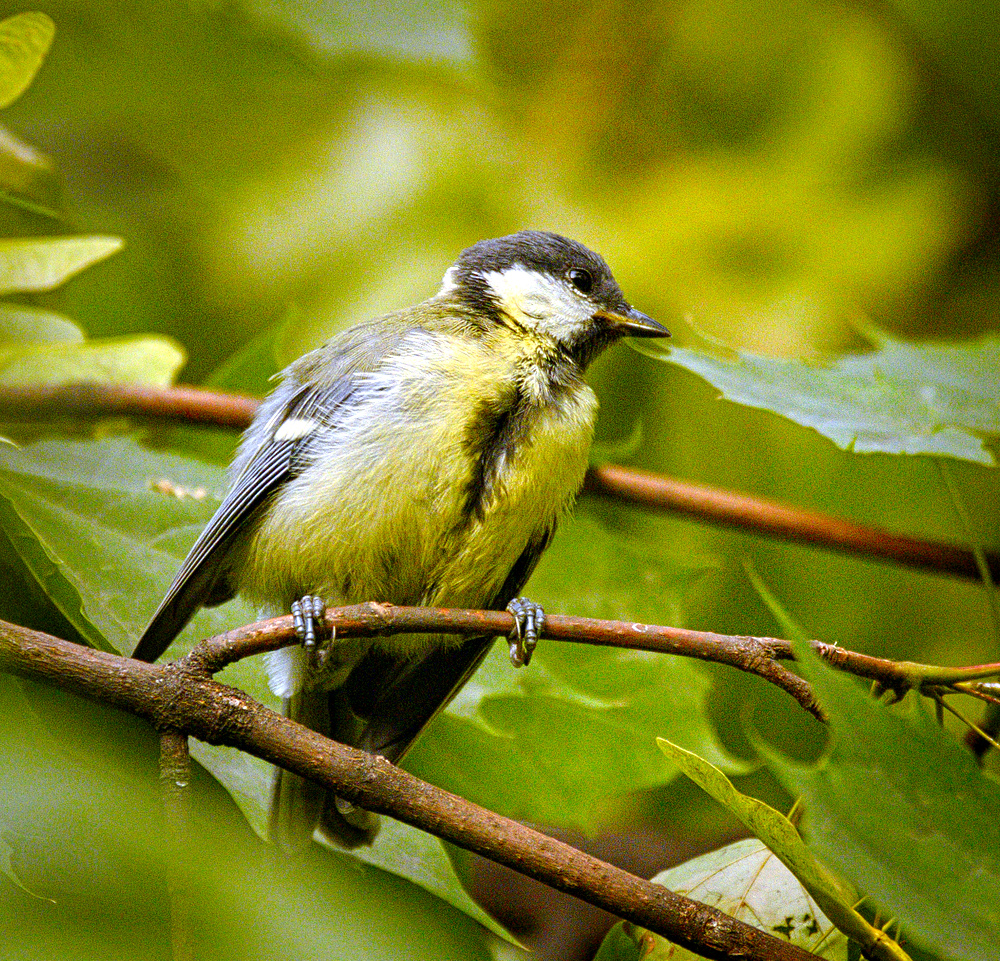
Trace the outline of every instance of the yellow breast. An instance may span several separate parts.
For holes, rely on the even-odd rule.
[[[258,602],[284,608],[303,593],[319,593],[329,604],[376,600],[397,603],[480,607],[490,603],[527,544],[552,527],[571,504],[585,473],[597,404],[594,393],[577,377],[552,390],[545,382],[539,347],[501,331],[496,339],[478,339],[414,331],[414,341],[366,378],[359,401],[337,419],[313,465],[280,491],[281,509],[270,511],[248,542],[239,577],[243,591]],[[508,408],[518,419],[509,443],[490,448],[481,419],[494,417],[485,430],[504,430]],[[494,458],[488,488],[480,489],[486,455]],[[486,436],[480,447],[469,439]]]

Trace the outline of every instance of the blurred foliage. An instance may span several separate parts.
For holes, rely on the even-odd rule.
[[[909,340],[969,342],[920,348],[939,357],[993,343],[1000,326],[1000,211],[998,186],[1000,11],[992,3],[908,0],[869,5],[806,0],[731,0],[365,3],[275,0],[57,0],[0,6],[0,16],[40,9],[55,22],[55,41],[37,13],[13,45],[0,30],[0,57],[15,65],[0,135],[0,231],[7,254],[27,251],[0,316],[4,357],[69,355],[69,371],[111,344],[86,370],[163,381],[187,350],[185,379],[261,393],[272,373],[335,330],[432,293],[453,257],[470,242],[529,226],[563,231],[603,252],[631,301],[669,326],[682,348],[720,341],[756,358],[750,381],[788,355],[844,370],[830,355],[870,350],[865,335],[878,328],[901,357]],[[655,821],[664,832],[664,857],[692,832],[709,846],[729,815],[689,819],[651,738],[665,734],[738,774],[754,754],[747,728],[802,767],[823,750],[823,732],[781,693],[734,672],[652,658],[544,648],[528,673],[492,661],[412,754],[412,769],[519,817],[628,832]],[[529,589],[553,611],[658,620],[732,633],[771,635],[781,630],[743,571],[748,560],[795,620],[821,639],[891,657],[948,663],[1000,660],[1000,641],[981,587],[601,504],[588,506],[562,533]],[[139,436],[1,450],[3,617],[126,651],[218,497],[232,438],[146,428]],[[931,458],[852,453],[768,412],[716,401],[716,391],[692,375],[618,347],[595,366],[604,450],[626,450],[643,422],[635,464],[921,535],[963,540],[966,528]],[[132,814],[130,787],[105,797],[103,762],[143,737],[122,719],[67,699],[61,708],[95,739],[124,724],[129,740],[81,772],[36,742],[54,722],[26,723],[29,700],[5,684],[0,701],[7,750],[17,754],[2,796],[41,785],[8,810],[0,856],[7,880],[23,958],[114,956],[102,940],[110,918],[128,918],[121,956],[167,955],[162,868],[127,837],[105,846],[115,824],[153,824],[158,816]],[[224,873],[242,857],[254,858],[231,897],[215,879],[217,953],[264,958],[331,939],[341,957],[387,957],[403,932],[463,941],[437,956],[481,956],[478,928],[415,887],[327,851],[300,867],[270,866],[257,840],[240,834],[238,855],[218,857]],[[951,475],[979,542],[1000,544],[997,478],[983,463],[955,463]],[[457,903],[464,898],[444,847],[399,836],[394,868]],[[199,760],[227,787],[252,825],[262,824],[266,770],[199,745]],[[842,873],[922,911],[905,871],[887,888],[842,853]],[[177,645],[251,616],[237,605],[204,613]],[[250,664],[225,677],[269,697]],[[850,374],[873,378],[879,354],[853,359]],[[161,478],[197,497],[171,498],[149,486]],[[329,883],[333,911],[316,908],[313,885]],[[132,892],[154,889],[156,904],[133,912]],[[276,871],[292,887],[251,891]],[[976,395],[996,404],[987,365]],[[830,829],[819,832],[822,854],[835,862]],[[790,790],[809,779],[774,766]],[[789,800],[775,779],[772,804]],[[43,771],[73,772],[50,783]]]
[[[487,961],[482,927],[434,897],[386,873],[367,869],[352,859],[317,851],[290,865],[245,829],[226,798],[205,776],[194,779],[190,833],[176,848],[163,828],[157,784],[156,738],[143,724],[112,710],[87,706],[58,692],[0,676],[0,735],[5,748],[0,774],[2,861],[10,874],[0,877],[7,957],[14,959],[118,959],[159,961],[172,956],[168,880],[187,883],[199,958],[264,960],[292,956],[310,961],[335,957],[347,960],[397,957],[401,929],[405,931],[406,957],[419,961]]]
[[[804,767],[774,754],[767,761],[782,781],[804,799],[813,847],[826,862],[860,884],[869,895],[903,923],[909,937],[943,957],[974,961],[989,957],[1000,942],[1000,785],[981,771],[968,751],[942,732],[918,698],[908,697],[908,712],[891,711],[865,695],[856,682],[827,667],[800,641],[796,647],[804,675],[813,685],[820,703],[831,713],[831,750],[816,767]]]

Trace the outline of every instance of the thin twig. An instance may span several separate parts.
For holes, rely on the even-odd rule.
[[[813,545],[853,555],[974,579],[980,578],[974,553],[961,546],[900,535],[873,525],[866,525],[748,495],[614,465],[604,465],[589,471],[584,492],[659,510],[664,510],[765,536]],[[161,388],[139,385],[76,384],[57,387],[0,387],[0,420],[37,422],[63,418],[90,419],[111,416],[129,416],[167,422],[192,423],[234,429],[247,427],[259,402],[253,398],[216,392],[188,386]],[[995,551],[984,554],[994,582],[1000,580],[1000,556]]]
[[[187,737],[176,730],[163,730],[160,736],[160,783],[167,825],[175,855],[169,862],[167,885],[171,908],[171,933],[172,961],[195,961],[191,885],[184,873],[189,860],[184,854],[184,849],[191,844],[191,819],[190,798],[191,766]]]
[[[995,749],[1000,750],[1000,744],[980,727],[966,717],[956,709],[945,701],[943,697],[939,692],[933,695],[937,703],[944,709],[948,711],[957,718],[979,737],[984,740]]]
[[[690,657],[733,667],[755,674],[787,691],[805,710],[822,719],[821,711],[807,682],[787,671],[770,671],[768,665],[780,669],[779,660],[794,660],[794,650],[790,641],[769,637],[733,636],[666,626],[546,614],[539,635],[549,639]],[[513,619],[509,612],[424,608],[368,603],[359,605],[326,609],[325,620],[327,630],[335,629],[338,637],[371,637],[410,633],[423,633],[508,636],[513,629]],[[956,668],[884,659],[811,640],[812,649],[831,666],[843,671],[875,682],[897,694],[1000,675],[1000,663]],[[215,672],[241,658],[276,649],[297,642],[290,617],[285,616],[240,627],[202,642],[184,660],[192,670]]]
[[[0,669],[57,685],[73,693],[111,705],[144,718],[160,730],[183,731],[207,743],[231,746],[305,777],[368,810],[388,815],[557,888],[660,934],[706,958],[769,961],[810,961],[813,955],[709,907],[676,894],[420,780],[376,756],[334,742],[270,710],[243,693],[179,664],[153,665],[91,649],[0,621]]]
[[[960,682],[951,686],[957,693],[963,693],[991,704],[1000,706],[1000,689],[997,684],[986,684],[974,682]]]
[[[971,550],[952,544],[931,541],[894,533],[885,529],[794,507],[766,499],[614,465],[603,465],[588,473],[586,491],[653,508],[667,510],[743,531],[821,547],[845,553],[978,580],[980,575],[975,556]],[[994,579],[1000,579],[1000,554],[987,551],[986,558]]]

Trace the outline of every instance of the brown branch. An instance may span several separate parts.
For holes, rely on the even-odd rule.
[[[840,552],[978,580],[980,576],[973,551],[959,546],[892,533],[885,529],[793,507],[773,501],[614,465],[604,465],[590,470],[585,490],[593,494],[619,499],[647,507],[672,511],[713,523],[758,534],[830,549]],[[987,552],[987,562],[994,579],[1000,579],[1000,554]]]
[[[565,641],[686,656],[731,666],[758,676],[786,691],[807,711],[822,721],[824,716],[807,682],[776,662],[793,656],[788,642],[769,638],[728,636],[669,627],[546,614],[539,636]],[[335,630],[337,637],[369,637],[428,632],[448,634],[509,636],[513,629],[513,616],[505,611],[438,609],[370,603],[327,609],[325,617],[328,630]],[[194,669],[216,673],[229,663],[297,642],[290,617],[280,617],[237,628],[201,643],[187,657]]]
[[[741,958],[762,961],[809,961],[813,955],[695,901],[687,899],[420,780],[376,756],[338,744],[264,707],[241,691],[222,685],[184,663],[152,665],[83,647],[0,621],[0,669],[53,684],[76,694],[111,705],[144,718],[160,730],[183,731],[207,743],[232,746],[303,776],[367,809],[388,815],[580,898],[664,936],[702,956],[715,959]]]
[[[206,390],[191,386],[160,387],[137,384],[120,384],[77,383],[55,386],[5,386],[0,389],[0,422],[40,422],[68,418],[87,420],[121,416],[144,418],[160,421],[195,424],[243,431],[249,424],[260,401],[250,397]]]
[[[808,683],[776,662],[796,659],[792,643],[786,640],[768,637],[734,636],[666,626],[546,614],[538,636],[555,640],[682,656],[722,664],[757,675],[789,693],[805,710],[822,720],[823,714]],[[368,603],[359,605],[326,609],[325,620],[328,631],[335,629],[337,637],[372,637],[411,633],[422,633],[509,636],[514,626],[511,614],[499,611],[424,608]],[[1000,676],[1000,663],[955,668],[880,658],[817,641],[809,641],[813,651],[834,668],[877,683],[899,695],[911,690],[951,687],[960,693],[961,685],[985,677]],[[245,625],[202,642],[184,659],[193,671],[214,673],[235,661],[297,642],[291,618],[286,616]]]
[[[679,513],[717,524],[789,541],[805,543],[845,553],[978,580],[980,576],[973,552],[961,546],[900,535],[879,527],[854,522],[712,487],[613,465],[605,465],[589,471],[585,492],[651,508]],[[78,384],[53,387],[0,387],[0,421],[40,421],[62,418],[94,419],[110,416],[131,416],[163,421],[201,424],[234,429],[247,427],[258,404],[256,399],[186,386],[160,388],[141,385]],[[994,580],[1000,581],[1000,554],[987,552],[986,559]]]

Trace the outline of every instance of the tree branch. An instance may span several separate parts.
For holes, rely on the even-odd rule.
[[[843,553],[979,580],[980,574],[973,551],[959,546],[897,534],[884,529],[786,505],[763,498],[750,496],[615,465],[604,465],[589,471],[585,491],[600,496],[611,497],[647,507],[679,513],[716,524],[775,538],[822,547]],[[995,581],[1000,579],[1000,554],[986,551],[987,563]]]
[[[68,418],[87,420],[121,416],[147,418],[155,421],[205,425],[228,429],[243,430],[248,426],[259,403],[256,398],[207,390],[192,386],[159,387],[140,384],[106,384],[82,382],[62,385],[3,386],[0,390],[0,421],[37,423]]]
[[[764,536],[813,545],[845,553],[978,580],[980,576],[973,551],[961,546],[900,535],[874,525],[867,525],[758,498],[615,465],[605,465],[589,471],[585,492],[649,508],[674,512]],[[0,387],[0,421],[41,421],[64,418],[93,419],[110,416],[135,416],[163,422],[191,423],[243,430],[250,422],[258,402],[252,398],[189,387],[160,388],[141,385],[74,384],[54,387]],[[1000,553],[985,553],[993,579],[1000,582]]]
[[[232,746],[301,775],[367,809],[395,818],[569,893],[660,934],[706,958],[769,961],[809,961],[813,955],[706,906],[651,883],[413,777],[382,758],[334,742],[264,707],[241,691],[222,685],[192,667],[192,661],[153,665],[90,649],[0,621],[0,669],[57,685],[73,693],[114,706],[143,718],[162,731],[184,732],[208,743]]]
[[[796,659],[791,642],[771,637],[735,636],[664,626],[546,614],[538,636],[554,640],[677,655],[722,664],[754,674],[786,691],[809,713],[821,720],[825,719],[808,683],[776,662]],[[340,637],[374,637],[410,633],[422,633],[509,636],[513,629],[513,617],[506,611],[442,609],[397,606],[380,602],[326,609],[325,627]],[[910,690],[953,688],[956,693],[970,693],[961,687],[979,679],[1000,675],[1000,663],[955,668],[880,658],[817,641],[809,642],[816,654],[837,669],[874,682],[900,696]],[[193,671],[214,673],[237,660],[297,643],[291,617],[286,616],[245,625],[201,642],[184,660]]]

